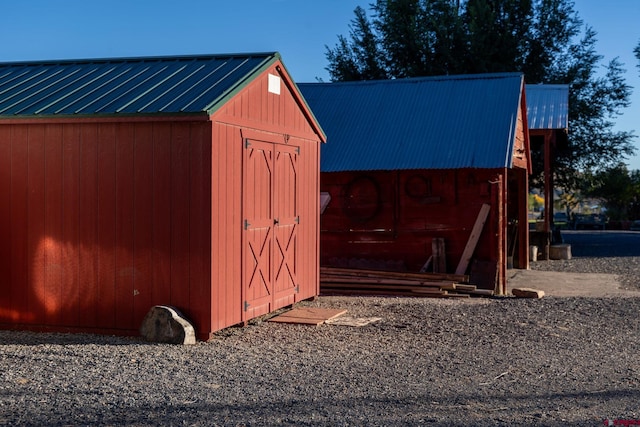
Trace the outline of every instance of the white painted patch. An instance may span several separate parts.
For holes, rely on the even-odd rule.
[[[281,81],[280,77],[275,75],[269,74],[268,77],[268,91],[275,94],[280,95],[281,91]]]

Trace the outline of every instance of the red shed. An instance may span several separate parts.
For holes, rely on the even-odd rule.
[[[300,89],[326,130],[330,144],[323,146],[321,164],[321,191],[328,193],[330,200],[321,218],[321,263],[327,266],[351,266],[419,271],[430,258],[438,260],[438,271],[471,275],[475,285],[505,293],[507,267],[512,259],[516,267],[528,268],[528,236],[527,201],[530,166],[524,78],[518,73],[496,74],[434,77],[362,82],[301,84]]]
[[[210,333],[318,295],[319,173],[319,147],[326,137],[276,53],[261,54],[11,63],[0,64],[0,284],[0,322],[4,327],[43,330],[135,334],[149,309],[158,304],[175,306],[193,322],[199,339],[209,339]]]

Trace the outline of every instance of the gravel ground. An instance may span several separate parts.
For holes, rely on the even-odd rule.
[[[192,346],[153,345],[136,339],[87,335],[45,334],[0,331],[0,425],[201,425],[205,426],[338,425],[388,426],[413,425],[603,425],[603,420],[622,422],[640,420],[640,298],[550,298],[527,300],[506,297],[458,300],[364,297],[323,297],[300,305],[347,309],[350,316],[383,318],[379,321],[360,328],[332,325],[314,327],[257,321],[244,328],[226,328],[213,341]],[[606,250],[605,240],[620,243],[622,238],[603,233],[567,233],[566,240],[571,241],[574,260],[535,263],[534,268],[621,274],[627,286],[636,286],[639,253],[604,253],[595,257],[594,245]],[[640,251],[640,233],[628,233],[630,251]],[[590,234],[596,243],[582,243]]]

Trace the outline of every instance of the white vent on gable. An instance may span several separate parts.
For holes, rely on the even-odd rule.
[[[280,95],[281,90],[280,88],[281,84],[281,80],[280,77],[275,75],[269,74],[268,77],[268,91],[275,94]]]

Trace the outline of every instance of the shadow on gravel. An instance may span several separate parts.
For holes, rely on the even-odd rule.
[[[30,425],[67,425],[71,423],[110,425],[272,425],[373,425],[396,426],[416,425],[426,423],[440,425],[541,425],[598,425],[611,414],[601,413],[614,402],[619,407],[629,407],[640,398],[640,390],[602,390],[598,391],[504,395],[498,392],[489,395],[469,393],[451,396],[426,393],[418,396],[387,398],[357,397],[329,399],[304,396],[294,400],[265,397],[260,401],[249,399],[243,403],[226,403],[218,401],[192,401],[174,402],[164,405],[150,404],[143,401],[122,403],[116,407],[108,406],[109,410],[86,407],[70,407],[64,416],[45,411],[30,415]],[[99,401],[101,396],[93,396]]]
[[[579,257],[597,257],[601,258],[612,257],[640,257],[640,232],[624,231],[583,231],[563,230],[561,233],[564,243],[570,244],[572,256]]]

